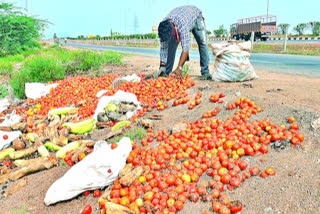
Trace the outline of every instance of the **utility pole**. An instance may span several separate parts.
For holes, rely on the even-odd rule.
[[[28,11],[28,0],[25,0],[25,9],[27,13]]]
[[[269,0],[267,0],[267,19],[269,15]]]
[[[252,32],[251,33],[251,40],[250,38],[251,42],[251,51],[253,51],[254,37],[255,37],[254,34],[256,33]]]
[[[286,52],[287,41],[288,27],[289,26],[286,26],[283,40],[283,52]]]

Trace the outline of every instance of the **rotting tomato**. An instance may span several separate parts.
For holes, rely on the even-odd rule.
[[[229,208],[232,213],[236,213],[241,212],[242,208],[242,203],[240,201],[236,200],[237,201],[231,201],[230,204]]]
[[[251,167],[249,170],[249,171],[251,175],[251,176],[255,176],[259,174],[260,170],[256,165],[255,167]]]

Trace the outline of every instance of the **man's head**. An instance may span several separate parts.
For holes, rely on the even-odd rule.
[[[173,27],[169,20],[164,20],[166,21],[162,21],[159,25],[158,30],[158,34],[161,42],[165,42],[169,40],[170,39],[172,35]]]

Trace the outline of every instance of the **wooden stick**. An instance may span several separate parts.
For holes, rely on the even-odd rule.
[[[9,180],[17,180],[24,176],[37,172],[47,169],[49,169],[57,165],[58,165],[58,161],[55,159],[51,157],[51,159],[49,156],[49,158],[42,160],[30,162],[31,164],[20,167],[16,170],[8,174],[2,175],[0,175],[0,184],[1,184]]]

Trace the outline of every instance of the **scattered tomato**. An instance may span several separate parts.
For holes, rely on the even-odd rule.
[[[89,204],[85,206],[82,211],[82,214],[91,214],[92,210],[92,208],[90,204]]]
[[[95,197],[100,197],[101,195],[101,191],[99,190],[94,190],[93,195]]]

